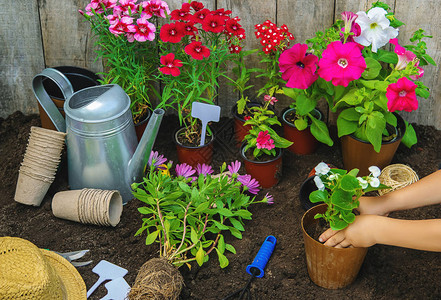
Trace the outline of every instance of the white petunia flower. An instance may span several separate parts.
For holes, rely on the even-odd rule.
[[[320,162],[315,168],[316,175],[317,174],[322,175],[326,175],[330,170],[330,168],[326,163],[322,162]]]
[[[368,169],[375,178],[379,177],[381,173],[381,170],[376,166],[370,166]]]
[[[354,37],[354,41],[364,46],[372,45],[372,52],[377,52],[377,49],[387,44],[390,39],[397,37],[398,33],[398,30],[390,26],[390,21],[386,17],[387,11],[379,7],[375,7],[369,10],[367,14],[363,11],[357,12],[358,18],[354,21],[361,27],[361,33],[359,37]]]
[[[318,189],[318,190],[323,191],[324,191],[325,187],[320,177],[319,176],[315,176],[314,179],[314,181]]]
[[[368,186],[368,182],[364,179],[361,177],[357,177],[357,178],[360,183],[362,187],[362,189],[366,189]]]
[[[371,186],[375,188],[379,187],[380,183],[380,180],[377,178],[370,178],[369,182]]]

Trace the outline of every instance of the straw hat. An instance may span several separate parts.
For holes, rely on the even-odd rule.
[[[65,259],[59,255],[47,250],[40,249],[29,241],[15,237],[0,237],[0,299],[67,299],[69,300],[86,299],[86,287],[84,281],[74,266]]]

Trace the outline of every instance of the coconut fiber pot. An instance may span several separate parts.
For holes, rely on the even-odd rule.
[[[324,213],[327,207],[326,203],[310,208],[304,215],[301,222],[305,247],[306,258],[308,273],[312,281],[319,286],[329,289],[337,289],[342,288],[352,283],[356,278],[366,255],[368,248],[336,248],[326,246],[316,240],[307,233],[307,230],[316,225],[320,220],[313,217],[318,213]]]

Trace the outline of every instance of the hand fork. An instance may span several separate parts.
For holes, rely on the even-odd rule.
[[[62,252],[52,251],[63,257],[70,262],[73,266],[78,267],[85,266],[93,262],[92,260],[88,261],[81,262],[77,262],[73,261],[76,260],[84,256],[90,250],[81,250],[77,251],[68,252],[60,253]]]

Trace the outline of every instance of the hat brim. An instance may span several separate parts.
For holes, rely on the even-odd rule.
[[[85,283],[81,276],[73,265],[61,256],[53,252],[44,249],[40,249],[45,257],[57,274],[63,285],[66,292],[66,299],[70,300],[87,299],[86,294],[87,292]]]

